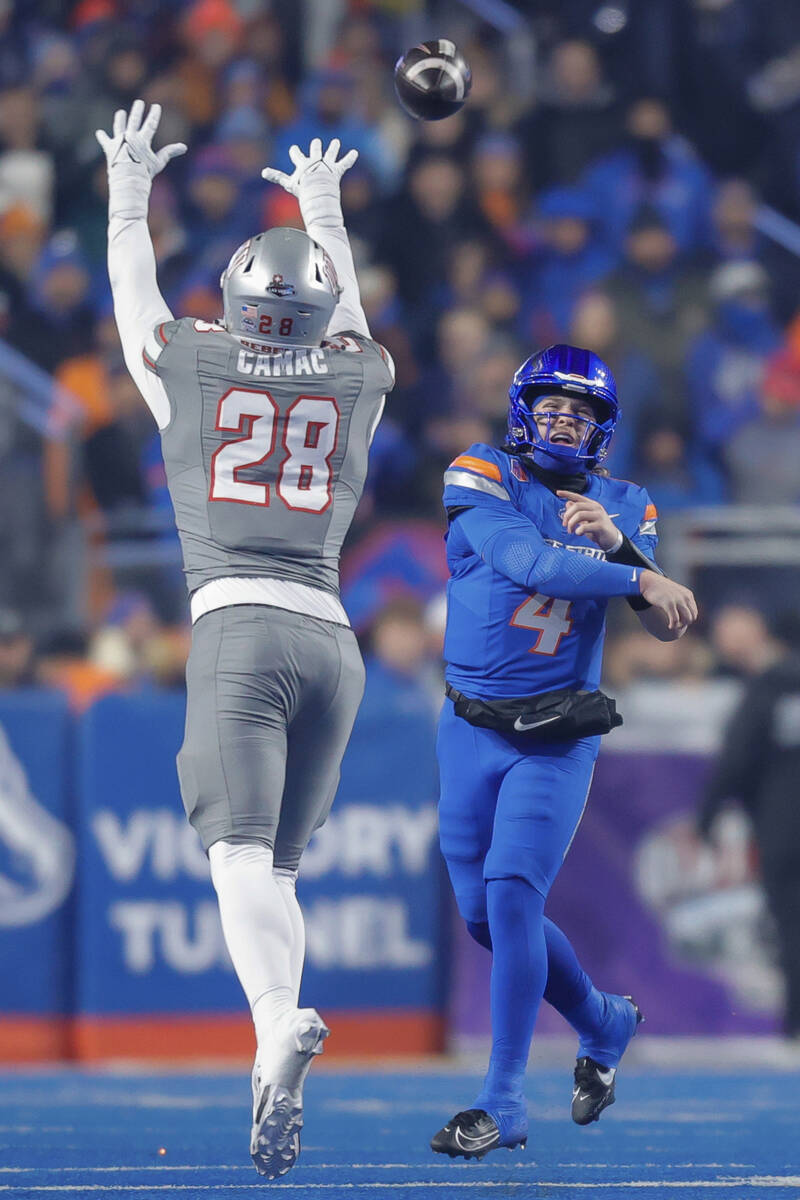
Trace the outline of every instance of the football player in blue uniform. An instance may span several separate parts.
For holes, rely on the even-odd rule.
[[[614,1100],[614,1071],[642,1016],[631,999],[598,991],[584,972],[566,935],[544,916],[546,898],[583,814],[602,733],[621,723],[612,701],[599,690],[607,599],[626,596],[648,631],[663,641],[679,638],[698,615],[692,592],[663,575],[654,562],[656,510],[643,488],[611,477],[601,465],[619,417],[615,381],[607,366],[591,351],[557,344],[528,359],[516,373],[510,389],[508,437],[501,449],[478,443],[456,459],[445,474],[444,503],[448,514],[447,555],[451,573],[445,646],[447,693],[437,740],[441,775],[440,840],[459,909],[473,938],[493,953],[491,981],[492,1051],[484,1086],[469,1108],[453,1117],[430,1143],[435,1151],[468,1158],[527,1143],[524,1077],[537,1011],[543,997],[566,1018],[580,1036],[571,1116],[586,1125]]]

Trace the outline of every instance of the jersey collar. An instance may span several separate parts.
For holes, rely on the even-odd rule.
[[[588,490],[590,483],[587,473],[583,472],[564,473],[543,468],[538,465],[530,456],[520,456],[526,470],[532,474],[552,492],[555,493],[559,490],[567,490],[582,494]]]

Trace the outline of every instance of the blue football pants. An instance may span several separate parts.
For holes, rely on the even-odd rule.
[[[476,728],[455,715],[451,700],[446,700],[440,719],[437,746],[440,770],[439,841],[450,875],[460,913],[467,923],[487,921],[486,880],[520,877],[545,898],[556,877],[580,821],[588,795],[600,740],[596,737],[561,743],[534,743],[520,736],[507,736],[488,729]]]
[[[597,1020],[600,996],[584,973],[566,936],[544,916],[544,903],[579,824],[588,795],[600,739],[596,737],[573,742],[532,744],[526,739],[477,728],[457,717],[448,699],[441,714],[437,746],[441,776],[440,841],[459,909],[473,937],[494,951],[491,988],[493,1048],[485,1085],[473,1105],[491,1112],[502,1131],[513,1126],[522,1105],[522,1084],[534,1025],[542,995],[577,1026]]]

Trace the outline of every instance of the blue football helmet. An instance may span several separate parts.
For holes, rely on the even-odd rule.
[[[512,453],[531,456],[543,467],[553,470],[575,470],[594,467],[606,457],[609,444],[620,415],[614,377],[606,364],[592,351],[557,343],[530,357],[515,373],[509,391],[508,433],[506,447]],[[586,427],[577,447],[550,442],[551,420],[561,414],[554,412],[549,414],[544,437],[540,433],[532,410],[538,400],[554,394],[588,399],[595,413],[595,421],[573,416],[574,421],[583,421]]]

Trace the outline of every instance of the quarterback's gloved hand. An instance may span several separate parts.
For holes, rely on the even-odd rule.
[[[270,182],[276,183],[298,198],[305,225],[316,224],[330,226],[342,223],[340,196],[340,181],[343,174],[354,164],[358,157],[358,150],[352,149],[337,161],[341,140],[334,138],[323,155],[321,139],[316,138],[311,141],[308,156],[295,144],[289,149],[289,156],[295,168],[293,174],[289,175],[277,169],[268,167],[262,171],[262,177]]]
[[[160,104],[152,104],[147,117],[143,120],[145,105],[143,100],[138,99],[133,102],[129,115],[122,109],[116,111],[113,122],[113,132],[111,138],[102,130],[96,130],[96,137],[106,156],[110,174],[112,168],[128,164],[142,167],[151,181],[172,158],[186,153],[188,147],[182,143],[173,143],[154,153],[151,144],[159,124],[162,110]]]

